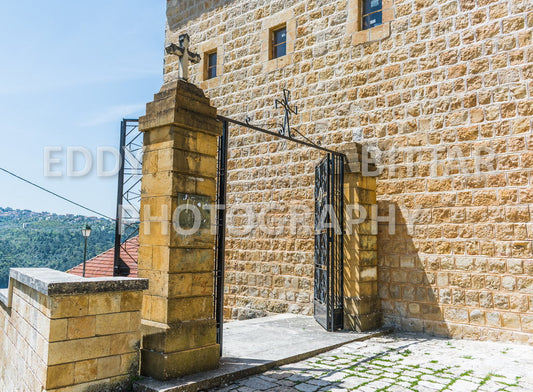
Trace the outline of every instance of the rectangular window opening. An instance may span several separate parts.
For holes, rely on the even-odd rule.
[[[276,28],[272,30],[271,47],[272,48],[271,53],[271,59],[275,59],[286,55],[287,51],[287,32],[286,25]]]
[[[382,24],[382,0],[362,0],[362,29],[365,30],[378,26]]]
[[[212,79],[216,77],[217,77],[217,51],[207,53],[205,57],[206,61],[206,79]]]

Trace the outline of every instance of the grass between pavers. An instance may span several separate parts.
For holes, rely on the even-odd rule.
[[[474,370],[465,369],[458,365],[447,366],[437,360],[428,358],[423,364],[408,363],[418,359],[408,347],[411,343],[400,347],[388,348],[379,353],[367,353],[359,354],[350,352],[320,355],[310,360],[301,362],[297,369],[288,370],[284,367],[271,370],[275,372],[293,373],[288,379],[293,381],[295,390],[300,390],[304,392],[326,392],[337,388],[350,390],[369,389],[379,392],[396,391],[401,390],[418,392],[429,386],[430,390],[449,391],[466,388],[470,391],[498,390],[500,392],[508,392],[520,387],[520,377],[507,377],[499,374],[491,373],[478,375]],[[472,355],[466,355],[458,358],[469,360],[476,360]],[[448,348],[457,348],[450,342],[445,342]],[[433,355],[426,352],[420,354]]]
[[[452,370],[459,370],[461,366],[446,366],[437,369],[418,365],[409,365],[397,366],[406,358],[414,353],[408,349],[398,349],[392,348],[381,354],[376,355],[368,360],[367,356],[348,353],[341,356],[320,357],[307,365],[320,373],[309,377],[320,379],[336,372],[344,372],[349,373],[337,381],[332,381],[330,386],[318,390],[327,391],[333,388],[342,387],[343,382],[352,378],[369,379],[358,384],[348,390],[355,390],[383,380],[394,380],[390,385],[377,388],[375,392],[385,392],[393,387],[400,386],[406,390],[419,391],[417,387],[422,382],[435,384],[435,388],[444,391],[450,390],[457,382],[462,381],[478,384],[476,391],[491,381],[497,382],[503,389],[500,391],[505,391],[507,387],[520,387],[520,377],[511,380],[504,376],[490,373],[482,378],[473,379],[474,371],[470,370],[464,371],[458,375]],[[337,361],[349,360],[355,364],[348,366],[335,366],[331,364],[332,360]],[[402,376],[408,371],[416,374],[409,377]],[[424,376],[431,376],[439,381],[424,379]],[[462,357],[470,360],[475,359],[470,355]],[[435,364],[440,363],[436,360],[432,360],[428,363]],[[308,382],[310,378],[298,382],[298,384]],[[447,342],[448,347],[455,348],[451,343]],[[394,359],[393,355],[401,356]],[[502,380],[494,380],[499,377]]]

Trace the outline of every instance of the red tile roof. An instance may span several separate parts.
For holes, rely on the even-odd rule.
[[[114,248],[113,248],[91,259],[86,262],[86,270],[85,277],[113,277],[114,261]],[[137,266],[139,242],[138,237],[134,237],[124,243],[121,250],[121,259],[127,264],[130,269],[129,277],[137,277]],[[75,275],[82,276],[83,272],[83,263],[79,265],[67,271],[67,272]]]

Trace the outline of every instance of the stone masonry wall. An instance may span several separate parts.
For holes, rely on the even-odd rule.
[[[10,295],[4,290],[0,312],[0,391],[51,391],[55,392],[72,391],[117,391],[128,390],[132,377],[139,373],[140,312],[143,291],[140,286],[134,290],[56,295],[49,295],[12,278]],[[40,272],[46,269],[25,269]],[[68,275],[53,270],[55,274]],[[34,278],[39,275],[25,275]]]
[[[25,287],[20,284],[15,284],[13,291],[13,307],[10,314],[5,308],[0,311],[0,325],[2,329],[0,336],[0,345],[3,354],[0,366],[0,389],[13,391],[20,390],[39,390],[46,378],[47,348],[47,339],[41,334],[46,334],[46,329],[42,326],[45,317],[34,300],[29,296]]]
[[[274,128],[281,115],[273,106],[284,88],[290,89],[300,114],[294,117],[294,126],[307,137],[331,148],[340,148],[347,143],[358,140],[376,151],[381,172],[376,185],[381,216],[394,208],[396,221],[394,233],[388,231],[388,223],[381,223],[378,244],[381,304],[385,322],[405,329],[461,337],[533,341],[533,262],[532,258],[533,146],[532,126],[533,110],[533,3],[529,0],[383,0],[389,22],[364,34],[357,30],[357,0],[215,1],[168,1],[167,42],[177,42],[178,34],[189,32],[194,50],[218,48],[221,76],[211,81],[199,81],[202,64],[192,67],[192,81],[203,87],[220,114],[243,120],[247,114],[255,124]],[[270,311],[311,312],[312,276],[312,235],[244,238],[228,236],[227,304],[233,317]],[[281,200],[297,201],[312,208],[314,166],[319,156],[307,149],[281,143],[234,127],[230,141],[229,203],[244,205]],[[268,27],[286,21],[290,41],[287,57],[277,61],[268,60]],[[176,57],[166,57],[165,80],[176,78]]]

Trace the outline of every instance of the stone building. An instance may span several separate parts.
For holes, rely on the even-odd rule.
[[[378,227],[379,290],[383,323],[405,329],[458,337],[533,342],[533,134],[533,2],[529,0],[249,0],[167,0],[167,44],[176,43],[183,32],[191,35],[191,50],[203,56],[199,64],[190,64],[190,81],[203,89],[220,114],[275,131],[282,114],[273,104],[287,88],[299,113],[292,118],[293,127],[307,138],[326,147],[342,151],[355,141],[366,145],[378,162],[377,192],[380,217],[394,214],[394,230],[384,221]],[[241,129],[232,129],[230,139],[228,205],[256,211],[270,207],[267,220],[289,222],[291,207],[304,210],[301,223],[292,231],[265,233],[258,230],[227,230],[226,318],[242,318],[282,312],[312,314],[314,170],[320,156],[316,151]],[[165,82],[177,79],[179,58],[168,54],[165,60]],[[242,209],[234,218],[234,229],[246,227]]]

